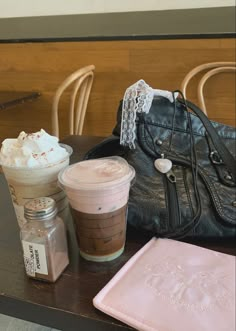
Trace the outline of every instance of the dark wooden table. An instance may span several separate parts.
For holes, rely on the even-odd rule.
[[[126,246],[124,254],[114,261],[106,263],[96,263],[88,262],[79,257],[78,249],[73,230],[72,221],[68,227],[70,259],[70,264],[58,281],[54,284],[50,284],[28,279],[25,274],[24,269],[21,247],[19,237],[19,230],[4,176],[0,173],[0,313],[8,315],[67,331],[84,330],[94,330],[98,331],[115,330],[131,330],[131,328],[95,309],[92,304],[92,299],[135,252],[143,246],[148,239],[133,233],[128,233]],[[83,137],[73,136],[62,141],[73,146],[74,152],[71,161],[74,162],[80,159],[88,149],[103,139],[96,137]],[[228,253],[233,254],[235,251],[231,244],[224,243],[218,244],[202,244],[203,246]]]

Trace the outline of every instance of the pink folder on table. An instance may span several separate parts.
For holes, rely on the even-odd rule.
[[[128,261],[125,265],[97,295],[93,301],[95,307],[113,317],[139,330],[154,331],[235,331],[235,257],[189,244],[167,239],[159,239],[153,238]]]

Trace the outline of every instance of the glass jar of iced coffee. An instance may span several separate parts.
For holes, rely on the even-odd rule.
[[[33,199],[27,202],[24,207],[24,215],[27,221],[27,222],[22,228],[20,233],[23,251],[24,261],[26,273],[29,277],[50,282],[55,282],[69,263],[67,247],[66,233],[64,224],[61,218],[57,216],[56,202],[52,199],[48,197],[44,197]]]

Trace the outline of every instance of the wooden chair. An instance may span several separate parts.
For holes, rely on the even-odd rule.
[[[60,99],[64,91],[72,84],[74,84],[72,90],[70,97],[69,120],[69,132],[72,136],[72,134],[81,135],[83,130],[83,126],[89,98],[93,82],[95,66],[93,65],[89,65],[78,70],[74,72],[65,79],[60,85],[57,89],[53,99],[52,110],[52,134],[59,137],[59,129],[58,108]]]
[[[184,78],[181,84],[181,91],[182,91],[185,98],[187,98],[186,93],[187,87],[191,79],[200,72],[204,70],[208,70],[202,77],[198,83],[197,88],[197,97],[199,106],[207,116],[206,104],[205,106],[205,104],[203,90],[205,84],[208,79],[213,76],[219,73],[226,72],[235,72],[236,70],[236,62],[213,62],[211,63],[206,63],[198,66],[192,69]]]

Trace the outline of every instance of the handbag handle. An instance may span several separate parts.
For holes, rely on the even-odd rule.
[[[191,102],[187,100],[183,100],[179,99],[178,100],[181,104],[186,105],[196,114],[201,121],[209,135],[211,139],[216,151],[232,176],[232,177],[235,183],[236,181],[236,162],[234,158],[225,145],[222,141],[217,132],[208,118],[202,111],[201,109]]]

